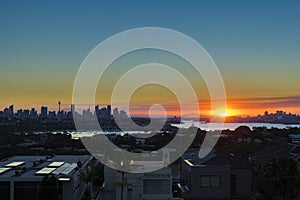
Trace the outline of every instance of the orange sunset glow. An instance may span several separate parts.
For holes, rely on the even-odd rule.
[[[296,42],[300,34],[291,35],[291,29],[297,28],[293,25],[286,29],[278,28],[264,30],[266,33],[259,37],[251,32],[255,28],[248,31],[246,24],[239,24],[245,26],[245,33],[234,35],[243,29],[239,28],[227,35],[214,36],[207,30],[197,26],[197,30],[182,29],[195,40],[203,44],[219,69],[226,90],[227,104],[226,108],[211,111],[210,102],[210,96],[206,84],[200,74],[185,60],[168,52],[149,50],[131,52],[116,59],[106,70],[99,83],[96,96],[95,103],[102,105],[111,104],[111,95],[115,84],[119,78],[134,66],[146,63],[156,62],[170,66],[186,77],[193,88],[198,99],[201,115],[213,115],[226,117],[233,116],[255,116],[266,111],[273,112],[281,110],[291,113],[300,114],[300,103],[299,76],[300,72],[298,51],[300,46]],[[57,110],[57,101],[61,100],[63,109],[71,110],[73,86],[77,72],[82,62],[93,48],[109,36],[123,30],[115,30],[104,34],[102,29],[93,36],[84,37],[81,32],[72,31],[65,35],[69,37],[54,36],[48,37],[35,30],[30,32],[33,36],[27,36],[28,30],[11,30],[2,36],[4,41],[24,41],[22,42],[9,42],[0,46],[2,52],[0,80],[0,110],[13,104],[16,109],[29,109],[34,107],[40,110],[41,105],[46,105],[52,110]],[[181,115],[179,105],[174,94],[167,90],[157,87],[145,87],[133,94],[130,111],[132,115],[148,115],[149,104],[160,104],[164,106],[168,115]],[[87,40],[74,47],[74,40],[68,40],[72,34],[79,34],[77,38],[84,38]],[[173,86],[179,89],[182,85],[175,78]],[[288,30],[285,37],[281,34],[275,35],[279,31]],[[29,41],[37,46],[20,45]],[[196,114],[196,110],[189,110],[190,114]],[[21,31],[25,31],[25,37],[21,37]],[[42,38],[52,38],[53,40],[46,41]],[[58,42],[53,38],[59,39],[66,39]],[[274,48],[275,43],[280,48]],[[188,97],[189,93],[183,94]],[[266,27],[264,23],[261,27]],[[169,74],[164,74],[167,78]]]

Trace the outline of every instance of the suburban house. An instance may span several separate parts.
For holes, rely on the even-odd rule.
[[[164,168],[153,172],[145,173],[127,173],[115,170],[106,166],[104,167],[105,181],[104,193],[102,199],[109,200],[113,199],[130,200],[137,200],[141,199],[146,200],[167,200],[172,199],[172,177],[170,168]]]
[[[198,156],[198,151],[187,151],[182,157],[182,170],[181,183],[178,184],[182,198],[191,200],[208,199],[249,199],[253,196],[252,185],[253,179],[252,168],[248,161],[234,155],[213,151],[201,160]]]

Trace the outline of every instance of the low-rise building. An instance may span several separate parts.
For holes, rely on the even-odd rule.
[[[104,170],[105,178],[105,182],[104,193],[102,198],[109,200],[113,199],[132,200],[137,200],[141,199],[146,200],[167,200],[172,199],[172,177],[170,168],[165,168],[158,170],[154,172],[144,173],[127,173],[118,171],[105,166]]]
[[[39,200],[42,190],[44,190],[46,177],[50,177],[55,178],[57,185],[57,189],[53,190],[57,193],[55,195],[58,199],[65,200],[75,200],[80,199],[85,189],[85,183],[82,182],[80,178],[80,170],[83,170],[90,162],[90,156],[86,155],[61,155],[57,156],[46,157],[42,156],[18,156],[12,157],[4,161],[0,162],[0,194],[1,200],[22,200],[26,199],[35,200]],[[78,163],[82,163],[79,166]]]
[[[178,186],[184,199],[233,199],[251,199],[253,194],[252,189],[253,189],[252,182],[253,178],[251,166],[247,161],[231,154],[211,152],[209,155],[202,159],[198,158],[198,152],[188,152],[183,155],[181,183]]]

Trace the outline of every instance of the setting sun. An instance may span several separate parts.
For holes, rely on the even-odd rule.
[[[228,116],[226,112],[223,112],[219,114],[221,115],[219,116],[223,117],[227,117]]]
[[[218,110],[212,111],[212,114],[216,116],[222,117],[226,117],[235,116],[239,115],[239,114],[238,110],[227,108],[226,109],[220,110]]]
[[[224,117],[236,116],[240,114],[238,110],[233,109],[229,108],[226,108],[226,110],[223,114]]]

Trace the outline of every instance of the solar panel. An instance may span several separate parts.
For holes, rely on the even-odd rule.
[[[63,162],[53,162],[49,164],[48,167],[56,167],[56,168],[61,166],[65,163]]]
[[[74,163],[72,164],[65,169],[65,170],[60,173],[62,174],[68,175],[78,166],[76,165],[78,164]]]
[[[26,162],[14,162],[10,163],[4,166],[9,167],[17,167],[22,165]]]
[[[56,168],[50,168],[46,167],[42,169],[35,173],[37,175],[48,175],[52,173],[55,169]]]
[[[64,170],[70,166],[70,164],[66,163],[65,164],[58,168],[52,173],[57,175],[60,174],[64,171]]]
[[[64,165],[56,169],[56,170],[52,173],[57,175],[60,174],[69,175],[73,170],[77,168],[77,164],[75,163],[71,164],[65,163]]]
[[[6,172],[12,168],[0,168],[0,174],[2,174]]]

